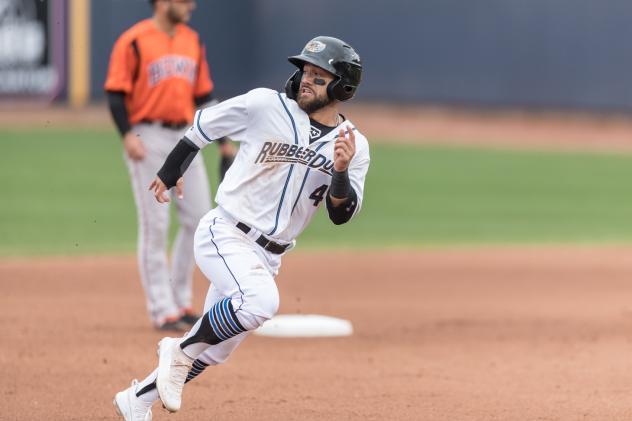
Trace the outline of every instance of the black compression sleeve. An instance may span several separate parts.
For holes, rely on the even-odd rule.
[[[177,181],[184,173],[199,150],[197,146],[186,137],[183,137],[169,154],[161,169],[157,173],[158,176],[168,188],[175,186]]]
[[[222,156],[220,161],[219,176],[219,182],[223,181],[224,178],[226,173],[234,161],[234,157],[232,156]]]
[[[330,189],[329,190],[331,195],[335,198],[343,199],[348,197],[350,190],[352,190],[347,170],[340,172],[333,170],[333,172]]]
[[[350,188],[346,201],[338,206],[334,208],[329,192],[326,196],[326,204],[330,220],[336,225],[340,225],[348,222],[351,218],[357,206],[357,194],[353,188]]]
[[[111,114],[117,128],[121,136],[123,136],[129,131],[131,127],[129,121],[127,110],[125,104],[125,92],[119,92],[107,91],[107,97]]]

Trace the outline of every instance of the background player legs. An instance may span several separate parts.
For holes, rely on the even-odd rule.
[[[167,247],[167,236],[169,224],[169,207],[159,205],[147,190],[147,186],[152,180],[164,159],[164,155],[159,144],[162,135],[161,130],[149,125],[133,126],[132,131],[137,134],[143,139],[147,153],[143,160],[137,161],[125,157],[132,181],[133,192],[137,208],[138,220],[138,257],[140,277],[145,291],[147,305],[151,320],[157,326],[163,323],[165,318],[179,315],[179,310],[175,302],[171,285],[166,251]]]
[[[192,276],[194,267],[193,244],[195,231],[200,220],[211,208],[210,190],[203,159],[199,154],[192,162],[187,172],[184,176],[184,196],[182,200],[176,198],[173,202],[176,206],[179,218],[180,228],[173,244],[171,264],[172,268],[171,275],[174,299],[177,306],[181,309],[191,309],[192,298]]]

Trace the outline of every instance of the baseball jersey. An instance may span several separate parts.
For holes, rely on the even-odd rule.
[[[177,24],[173,37],[158,29],[151,19],[146,19],[134,25],[120,36],[113,47],[105,87],[105,91],[122,92],[126,93],[126,106],[131,124],[135,124],[143,120],[162,121],[177,123],[190,122],[195,109],[194,98],[210,93],[214,89],[205,55],[205,50],[196,32],[184,24]]]
[[[350,163],[348,171],[351,184],[357,195],[357,204],[353,217],[361,209],[365,178],[370,161],[368,142],[349,119],[327,134],[310,143],[310,119],[294,100],[287,99],[286,95],[269,89],[260,88],[196,112],[192,126],[184,135],[202,149],[215,139],[227,136],[240,143],[239,152],[218,189],[215,202],[236,219],[257,229],[273,239],[282,242],[291,242],[304,230],[328,194],[333,168],[333,148],[340,128],[352,127],[355,135],[356,152]]]

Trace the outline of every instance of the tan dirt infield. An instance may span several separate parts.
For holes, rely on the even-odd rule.
[[[281,313],[327,314],[352,320],[356,333],[349,338],[301,339],[248,338],[225,365],[211,368],[185,388],[183,411],[171,415],[155,405],[155,420],[518,420],[632,420],[632,247],[515,247],[354,253],[295,251],[286,256],[278,281],[281,295]],[[1,307],[0,384],[1,420],[117,420],[111,402],[114,392],[127,386],[131,378],[145,376],[156,365],[155,346],[162,335],[149,327],[133,256],[15,259],[0,259]],[[200,307],[208,283],[197,273],[195,283],[196,305]]]

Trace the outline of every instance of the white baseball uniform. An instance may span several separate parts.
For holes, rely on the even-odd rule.
[[[196,113],[193,125],[184,135],[202,149],[213,140],[226,136],[240,143],[239,152],[218,189],[216,200],[218,206],[201,218],[194,240],[195,258],[200,269],[212,283],[205,307],[205,313],[221,298],[230,298],[237,317],[247,331],[255,329],[277,312],[279,302],[278,293],[274,278],[281,264],[281,255],[270,253],[254,241],[261,236],[283,245],[293,245],[297,236],[305,229],[328,193],[333,167],[333,148],[339,132],[337,128],[310,144],[311,126],[309,116],[284,94],[268,89],[257,89]],[[350,163],[348,171],[351,184],[357,195],[355,214],[361,209],[365,179],[370,159],[367,139],[348,120],[340,124],[342,128],[352,127],[355,134],[356,152]],[[232,339],[213,346],[200,359],[209,364],[223,361],[236,345],[248,332],[244,332]],[[241,222],[252,229],[246,234],[236,225]],[[218,352],[217,347],[227,348],[225,352]]]
[[[207,366],[223,363],[248,334],[273,316],[279,308],[279,294],[274,278],[278,274],[282,255],[295,245],[295,241],[325,200],[330,219],[336,224],[345,223],[357,214],[362,206],[365,179],[370,160],[368,141],[348,119],[334,127],[329,127],[311,119],[294,100],[307,65],[318,67],[337,76],[327,87],[327,95],[339,101],[350,100],[360,82],[362,69],[360,58],[350,46],[335,38],[321,36],[310,41],[299,55],[287,59],[299,68],[286,83],[285,94],[261,88],[196,112],[192,126],[174,149],[158,174],[162,182],[154,185],[155,194],[161,193],[165,185],[173,186],[191,158],[201,149],[217,139],[228,137],[240,143],[239,151],[218,189],[216,200],[218,206],[200,219],[194,238],[195,261],[211,283],[206,299],[204,314],[182,339],[165,338],[159,346],[159,367],[143,381],[118,394],[115,399],[116,408],[134,406],[144,416],[159,397],[167,409],[174,412],[180,409],[183,383],[197,377]],[[347,137],[352,130],[355,138],[355,152],[344,175],[334,172],[334,150],[341,130]],[[348,198],[335,208],[329,195],[330,188],[337,196]],[[323,86],[326,82],[313,76],[313,83]],[[137,399],[127,399],[131,391]]]
[[[353,215],[361,209],[364,183],[370,160],[368,142],[349,120],[310,143],[310,138],[318,129],[311,127],[309,116],[284,94],[268,89],[257,89],[197,112],[192,126],[184,135],[202,149],[214,140],[226,136],[240,143],[239,152],[218,189],[216,200],[218,205],[201,219],[194,238],[194,250],[196,263],[212,284],[207,294],[204,312],[209,312],[229,300],[242,330],[235,328],[225,339],[222,334],[236,325],[229,318],[218,317],[213,329],[223,342],[213,345],[202,344],[205,351],[197,357],[189,377],[193,378],[207,366],[223,363],[244,338],[276,313],[279,305],[279,295],[274,279],[281,265],[281,256],[263,248],[257,241],[264,237],[290,249],[295,243],[295,239],[306,227],[328,194],[333,167],[333,151],[339,128],[352,127],[355,134],[356,152],[348,167],[349,179],[358,199]],[[148,400],[157,399],[157,393],[152,387],[156,378],[156,370],[139,385]],[[197,332],[204,316],[190,331]],[[248,226],[249,230],[246,234],[237,224]]]

